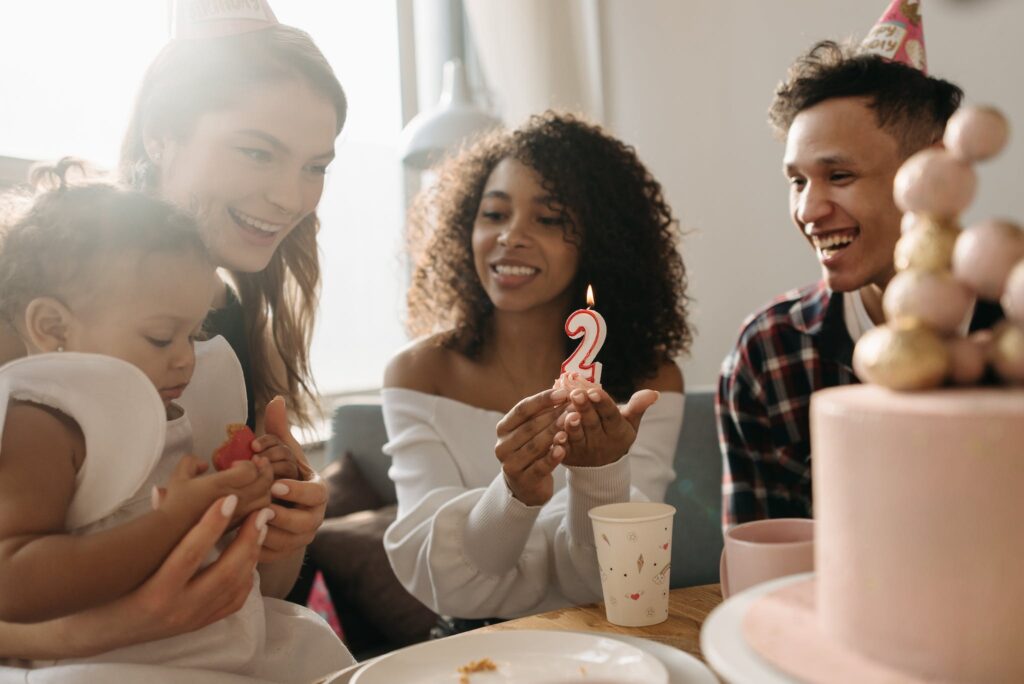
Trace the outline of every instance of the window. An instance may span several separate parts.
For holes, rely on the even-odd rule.
[[[323,285],[320,315],[312,349],[313,371],[323,394],[336,394],[379,387],[384,364],[405,340],[400,320],[405,277],[399,262],[404,211],[402,169],[394,146],[402,124],[398,39],[397,3],[360,0],[270,0],[279,21],[308,30],[337,72],[349,99],[348,117],[320,206]],[[68,155],[83,157],[103,167],[114,168],[137,86],[146,68],[168,38],[169,2],[130,0],[39,0],[3,7],[0,24],[0,157],[49,160]]]
[[[168,7],[162,2],[130,0],[105,0],[99,3],[74,0],[41,0],[34,2],[5,3],[0,16],[0,156],[50,160],[69,155],[83,157],[107,168],[116,165],[121,140],[129,116],[135,89],[146,67],[168,38]]]
[[[360,0],[290,0],[273,5],[279,21],[308,30],[335,70],[347,94],[349,106],[347,122],[336,147],[337,157],[331,166],[319,212],[322,224],[319,239],[322,260],[323,286],[319,318],[312,351],[312,363],[319,391],[325,395],[379,388],[387,359],[406,341],[400,319],[406,279],[400,260],[405,210],[402,169],[395,146],[402,124],[397,3]]]

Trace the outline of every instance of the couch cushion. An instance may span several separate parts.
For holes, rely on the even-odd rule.
[[[436,615],[405,590],[395,576],[384,551],[382,539],[387,526],[396,518],[396,506],[392,505],[375,510],[362,511],[325,521],[308,549],[310,560],[322,573],[346,632],[346,638],[353,653],[375,645],[360,641],[369,641],[367,632],[349,624],[346,618],[356,616],[394,647],[424,640],[436,622]]]
[[[394,486],[387,474],[391,459],[380,450],[387,441],[387,435],[380,404],[349,404],[337,407],[332,417],[332,432],[327,449],[327,459],[337,458],[344,453],[349,453],[366,481],[384,504],[391,504],[397,502]]]
[[[362,474],[349,452],[344,452],[340,458],[328,464],[321,473],[328,490],[328,499],[325,515],[326,519],[342,517],[355,512],[380,508],[384,503]]]
[[[677,477],[666,492],[666,502],[677,508],[673,529],[672,568],[670,581],[673,588],[719,582],[719,561],[723,543],[721,529],[721,500],[722,460],[718,441],[714,405],[715,393],[711,391],[694,391],[686,394],[683,424],[674,460]]]

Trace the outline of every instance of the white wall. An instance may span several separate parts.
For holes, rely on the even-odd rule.
[[[515,126],[530,116],[549,107],[587,112],[592,119],[601,122],[601,44],[594,28],[595,0],[463,0],[469,26],[482,68],[492,87],[496,107],[507,124]]]
[[[406,279],[397,255],[401,249],[404,214],[401,167],[396,144],[402,121],[396,3],[358,0],[271,0],[278,20],[308,30],[333,67],[346,92],[349,108],[345,127],[336,145],[336,159],[330,166],[324,192],[318,211],[322,223],[318,239],[321,254],[322,286],[320,309],[311,352],[312,367],[319,391],[328,395],[380,387],[386,360],[406,342],[400,319]]]
[[[169,25],[166,4],[152,0],[105,0],[101,4],[67,0],[38,0],[26,3],[0,2],[0,155],[50,161],[69,155],[87,159],[102,168],[116,167],[120,143],[129,118],[136,88],[147,66],[168,39]]]
[[[715,383],[720,361],[732,346],[743,318],[777,293],[814,280],[819,273],[814,256],[788,220],[786,185],[781,172],[782,145],[772,138],[765,116],[774,88],[793,58],[820,38],[863,37],[884,9],[884,0],[601,0],[604,52],[605,121],[611,130],[633,145],[664,186],[668,197],[688,234],[683,246],[698,333],[690,359],[683,364],[688,388]],[[930,73],[952,80],[965,89],[969,100],[999,105],[1019,129],[1024,127],[1024,88],[1020,87],[1024,58],[1024,1],[988,0],[962,4],[948,0],[928,0],[923,11]],[[979,197],[967,217],[1002,213],[1024,221],[1024,145],[1017,134],[1000,158],[982,167]]]

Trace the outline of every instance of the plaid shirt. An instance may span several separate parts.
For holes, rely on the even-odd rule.
[[[809,409],[811,394],[820,389],[859,382],[852,371],[853,342],[845,325],[842,295],[834,295],[822,281],[782,295],[744,323],[737,345],[722,365],[716,406],[720,445],[723,455],[723,527],[761,518],[812,517]],[[978,301],[969,329],[988,327],[1003,315],[996,304]]]

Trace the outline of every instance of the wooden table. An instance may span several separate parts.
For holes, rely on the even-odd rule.
[[[723,601],[719,584],[677,589],[670,591],[669,618],[663,623],[647,627],[622,627],[611,624],[605,619],[604,608],[600,603],[577,607],[569,607],[480,628],[483,632],[522,629],[559,630],[630,635],[649,639],[675,647],[704,660],[699,645],[699,634],[703,622],[712,609]],[[324,684],[347,684],[358,669],[367,663],[358,663],[323,680]]]
[[[562,630],[630,635],[648,639],[670,645],[704,660],[699,644],[700,629],[706,617],[722,600],[719,584],[677,589],[670,591],[669,618],[664,623],[646,627],[622,627],[610,623],[605,619],[604,606],[600,603],[554,610],[546,613],[521,618],[482,628],[481,631],[493,631],[523,629]]]

